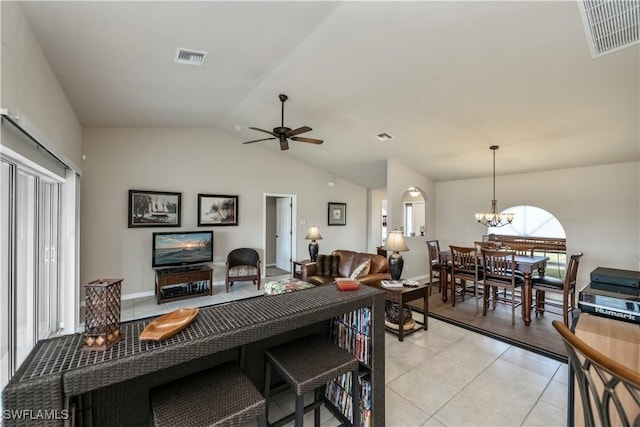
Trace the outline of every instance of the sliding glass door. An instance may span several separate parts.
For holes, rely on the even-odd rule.
[[[0,223],[1,244],[0,261],[2,267],[0,282],[0,317],[3,321],[0,325],[0,383],[2,388],[27,356],[38,340],[49,337],[58,330],[60,313],[58,260],[60,204],[60,181],[42,172],[15,161],[2,158],[0,203],[2,207]]]

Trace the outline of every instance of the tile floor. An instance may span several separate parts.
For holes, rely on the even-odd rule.
[[[428,331],[419,331],[405,338],[404,342],[399,342],[396,335],[386,334],[386,408],[386,426],[565,426],[567,401],[567,365],[464,329],[430,318]],[[202,306],[262,294],[254,285],[238,283],[228,295],[221,286],[214,287],[214,296],[200,297],[157,305],[154,298],[123,301],[122,321],[158,315],[182,307]],[[284,393],[275,397],[270,407],[269,420],[274,420],[293,411],[293,393]],[[321,419],[323,427],[337,426],[341,424],[323,407]],[[313,425],[313,413],[308,413],[305,419],[307,425]],[[421,314],[414,317],[421,321]]]

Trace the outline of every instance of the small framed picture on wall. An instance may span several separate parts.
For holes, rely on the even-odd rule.
[[[198,226],[238,226],[238,195],[222,195],[198,194]]]
[[[346,203],[328,202],[328,226],[337,225],[346,225]]]

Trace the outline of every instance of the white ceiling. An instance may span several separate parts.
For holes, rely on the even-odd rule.
[[[576,1],[285,2],[279,1],[242,2],[185,1],[100,2],[35,1],[22,3],[35,33],[83,127],[215,127],[227,132],[239,143],[268,136],[246,127],[269,129],[280,125],[279,92],[290,96],[285,106],[285,127],[311,126],[314,130],[301,136],[326,140],[322,146],[290,141],[291,150],[281,153],[370,188],[386,187],[386,159],[394,159],[436,181],[492,175],[491,144],[501,145],[495,160],[498,175],[640,160],[640,47],[636,45],[595,59],[591,57]],[[174,64],[177,47],[209,52],[204,67]],[[278,141],[266,141],[243,146],[248,150],[279,149]],[[385,130],[395,138],[381,143],[373,135]]]

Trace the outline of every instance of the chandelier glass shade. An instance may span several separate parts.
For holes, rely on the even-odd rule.
[[[491,204],[491,212],[486,212],[476,213],[475,216],[476,221],[481,224],[488,227],[501,227],[512,222],[515,216],[513,213],[500,213],[497,209],[497,201],[495,195],[495,151],[500,147],[495,145],[490,147],[493,152],[493,198]]]

